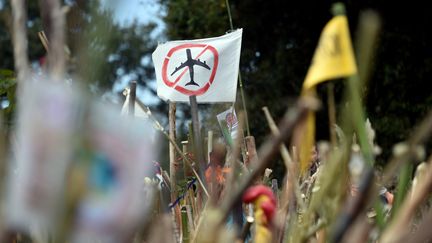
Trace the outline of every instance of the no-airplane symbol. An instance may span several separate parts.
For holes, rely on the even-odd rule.
[[[213,82],[216,74],[219,60],[218,51],[212,46],[205,44],[190,44],[183,44],[170,49],[164,60],[162,68],[162,78],[165,85],[176,90],[181,93],[187,95],[202,95],[209,89]],[[175,63],[170,59],[178,60],[179,56],[183,61]],[[199,75],[204,69],[207,75]],[[200,60],[201,57],[205,57],[205,59]]]

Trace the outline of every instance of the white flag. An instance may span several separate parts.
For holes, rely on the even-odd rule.
[[[157,83],[157,93],[160,98],[176,102],[188,102],[191,95],[196,95],[198,103],[234,102],[236,97],[238,75],[242,34],[242,28],[220,37],[192,40],[174,41],[159,45],[152,55],[155,68]]]

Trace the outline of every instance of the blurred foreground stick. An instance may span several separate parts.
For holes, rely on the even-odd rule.
[[[374,171],[372,167],[368,167],[364,173],[360,182],[358,193],[355,197],[352,197],[348,200],[342,213],[338,218],[335,224],[334,230],[331,242],[341,242],[344,235],[357,217],[363,210],[367,204],[368,195],[371,190],[372,183],[374,178]]]
[[[251,163],[253,166],[250,174],[245,176],[239,183],[236,191],[235,191],[222,203],[221,208],[223,213],[220,224],[226,219],[230,211],[239,200],[240,200],[243,193],[256,178],[261,175],[274,157],[279,153],[280,145],[284,142],[288,140],[296,125],[305,118],[305,116],[309,110],[316,110],[320,107],[319,101],[314,98],[306,97],[300,99],[296,106],[286,112],[280,124],[280,134],[276,136],[273,136],[262,145],[258,152],[259,158],[258,160]]]

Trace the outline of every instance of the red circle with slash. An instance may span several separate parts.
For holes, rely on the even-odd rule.
[[[188,43],[190,44],[185,44],[177,46],[169,50],[166,57],[165,56],[164,62],[162,68],[162,78],[164,82],[168,87],[172,87],[181,93],[189,96],[196,95],[196,96],[204,94],[208,90],[212,84],[217,70],[218,64],[218,53],[216,49],[212,46],[205,44],[196,44]],[[202,55],[208,51],[212,53],[213,57],[213,66],[211,74],[209,80],[200,88],[196,90],[187,89],[178,85],[176,85],[185,74],[188,70],[187,66],[180,75],[174,80],[170,80],[167,73],[168,66],[171,56],[176,52],[187,48],[202,48],[202,51],[193,59],[198,59]]]

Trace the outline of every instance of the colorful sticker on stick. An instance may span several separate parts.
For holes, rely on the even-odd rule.
[[[218,122],[221,128],[224,137],[227,142],[230,146],[233,145],[233,141],[237,138],[238,130],[238,121],[234,108],[231,107],[231,108],[217,115]]]

